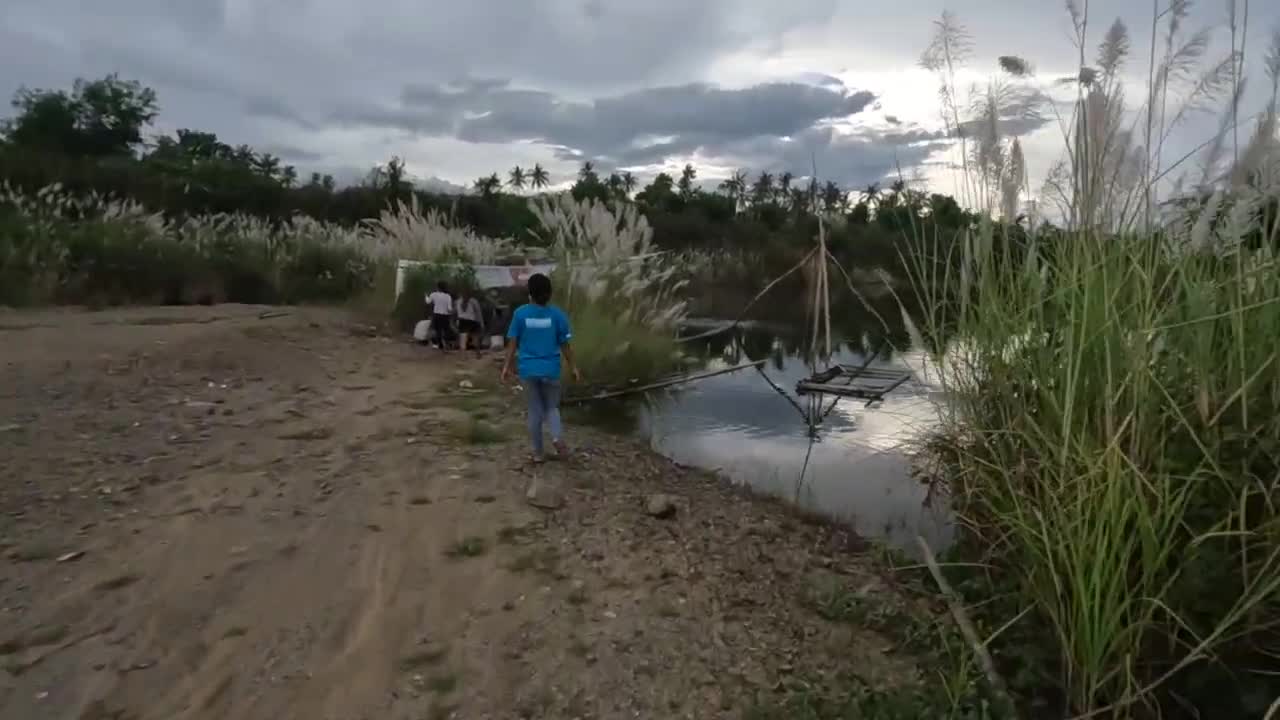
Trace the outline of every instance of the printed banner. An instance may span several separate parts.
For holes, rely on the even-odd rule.
[[[480,289],[485,290],[496,288],[520,287],[526,284],[530,276],[536,273],[551,274],[555,268],[555,263],[534,265],[512,266],[480,265],[474,267],[477,283]],[[397,265],[396,284],[395,290],[397,298],[402,292],[407,271],[411,268],[428,263],[420,261],[400,260]]]

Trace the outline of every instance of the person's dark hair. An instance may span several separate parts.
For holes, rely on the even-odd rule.
[[[552,284],[550,278],[541,273],[537,273],[530,276],[527,285],[529,295],[535,304],[544,305],[550,300],[552,293]]]
[[[448,292],[447,283],[442,280],[437,282],[437,290],[444,292]]]

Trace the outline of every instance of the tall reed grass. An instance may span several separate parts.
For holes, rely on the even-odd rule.
[[[535,199],[530,206],[545,231],[544,243],[552,248],[558,265],[555,275],[556,300],[569,314],[574,327],[573,345],[580,368],[592,383],[615,383],[651,377],[676,368],[681,360],[675,334],[686,313],[686,304],[680,294],[686,282],[678,277],[678,265],[653,252],[651,227],[635,205],[612,205],[588,199],[579,201],[566,194]]]
[[[1152,80],[1142,112],[1124,112],[1119,79],[1108,79],[1128,49],[1125,27],[1117,21],[1101,42],[1098,67],[1081,65],[1077,113],[1066,124],[1067,157],[1057,172],[1065,232],[1029,232],[1021,242],[1009,242],[1010,226],[987,219],[959,240],[916,236],[920,257],[946,256],[945,262],[914,262],[913,286],[925,311],[914,332],[940,356],[949,403],[935,447],[948,461],[950,488],[971,548],[981,548],[988,570],[979,580],[988,594],[1008,592],[1011,627],[992,644],[1014,653],[1007,639],[1019,635],[1051,648],[1048,666],[1069,715],[1119,717],[1261,717],[1280,686],[1280,511],[1280,273],[1274,203],[1279,192],[1275,88],[1280,77],[1280,34],[1273,38],[1265,70],[1272,90],[1270,103],[1232,167],[1223,165],[1230,123],[1210,142],[1201,189],[1176,204],[1158,201],[1169,170],[1159,151],[1165,120],[1180,117],[1174,98],[1204,104],[1224,70],[1215,62],[1198,81],[1189,68],[1206,44],[1199,32],[1183,38],[1189,2],[1173,0],[1153,17]],[[994,149],[1010,145],[989,135],[968,164],[980,196],[1014,191],[992,174]],[[1086,14],[1068,3],[1084,57]],[[1228,113],[1234,115],[1239,86],[1227,86]],[[1243,66],[1234,52],[1227,64],[1243,82]],[[939,33],[963,31],[951,17]],[[1189,77],[1187,92],[1177,90],[1178,79]],[[1028,661],[1005,654],[1006,666]]]
[[[93,195],[74,197],[55,184],[30,195],[0,185],[0,304],[81,303],[305,302],[343,300],[392,283],[397,259],[435,260],[446,257],[473,263],[491,261],[513,245],[510,241],[481,238],[437,212],[420,213],[416,203],[393,206],[355,230],[301,216],[277,223],[242,214],[198,215],[174,220],[145,210],[136,203]]]

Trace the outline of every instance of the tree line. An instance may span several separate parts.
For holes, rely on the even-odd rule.
[[[13,114],[0,128],[0,181],[30,193],[57,182],[70,193],[94,193],[130,199],[169,216],[235,212],[282,220],[300,213],[321,220],[349,225],[374,216],[393,203],[415,199],[421,207],[442,210],[482,234],[530,242],[538,228],[527,206],[527,193],[550,192],[563,185],[578,199],[637,203],[654,228],[654,244],[665,249],[733,249],[764,253],[790,253],[812,242],[819,212],[843,216],[847,221],[831,238],[836,249],[874,263],[891,264],[898,254],[895,244],[905,229],[923,223],[957,231],[978,219],[947,195],[924,193],[897,182],[850,191],[834,182],[798,177],[790,172],[749,174],[739,170],[710,189],[699,185],[697,169],[687,164],[677,176],[661,172],[644,185],[629,171],[602,173],[587,161],[573,178],[556,179],[541,164],[477,178],[470,194],[447,194],[416,187],[399,157],[374,167],[358,184],[339,188],[333,176],[319,173],[300,178],[296,168],[271,153],[224,141],[212,132],[189,129],[146,137],[159,110],[155,91],[113,74],[96,80],[77,80],[70,90],[21,88],[12,99]]]

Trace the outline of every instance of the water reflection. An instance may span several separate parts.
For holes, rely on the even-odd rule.
[[[918,533],[936,548],[946,547],[952,535],[945,501],[912,477],[907,451],[909,444],[936,420],[938,387],[919,375],[922,359],[909,352],[893,352],[906,341],[892,330],[845,335],[832,361],[860,367],[871,356],[877,366],[896,366],[915,371],[915,378],[894,390],[879,406],[867,407],[863,401],[833,397],[795,395],[795,384],[813,372],[802,333],[790,335],[759,324],[695,341],[688,350],[707,356],[709,367],[725,367],[750,360],[768,359],[759,371],[746,370],[705,379],[666,393],[650,393],[639,411],[638,426],[656,450],[679,462],[718,471],[757,490],[787,498],[806,508],[845,520],[864,536],[881,538],[911,553]],[[822,415],[820,424],[812,435],[805,416]],[[841,324],[841,331],[848,332],[853,322]]]

